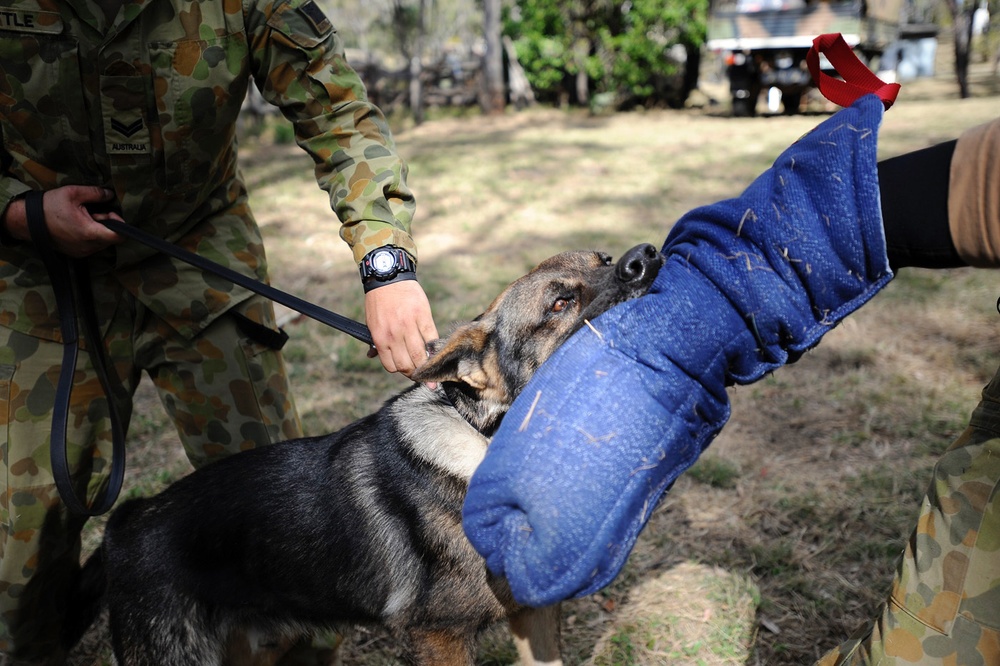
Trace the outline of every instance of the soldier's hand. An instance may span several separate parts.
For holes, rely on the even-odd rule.
[[[370,356],[377,354],[385,369],[390,372],[399,372],[408,377],[427,359],[426,344],[439,338],[428,300],[421,286],[414,279],[387,284],[365,293],[365,312],[366,322],[375,344],[375,350]]]
[[[109,210],[101,211],[102,206],[111,203],[115,196],[113,192],[102,187],[70,185],[46,191],[43,198],[43,206],[46,224],[56,250],[70,257],[84,257],[125,240],[97,220],[106,219],[124,220],[116,213]],[[24,202],[19,200],[9,205],[3,221],[11,237],[26,241],[30,240]]]

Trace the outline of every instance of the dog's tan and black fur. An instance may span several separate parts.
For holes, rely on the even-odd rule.
[[[635,247],[616,263],[600,252],[570,252],[554,256],[508,287],[483,314],[441,341],[415,379],[438,384],[435,390],[419,383],[391,399],[378,411],[331,435],[291,441],[238,454],[192,473],[153,498],[130,501],[115,512],[108,523],[102,549],[88,562],[83,579],[106,595],[115,654],[120,666],[220,664],[233,636],[289,634],[345,624],[381,624],[403,643],[414,664],[472,664],[477,632],[500,619],[509,620],[524,663],[558,663],[558,609],[527,609],[516,605],[504,580],[492,576],[462,533],[461,508],[469,480],[507,409],[541,363],[588,319],[647,290],[663,261],[654,247]]]

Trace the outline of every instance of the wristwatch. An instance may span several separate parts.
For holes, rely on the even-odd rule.
[[[393,281],[415,279],[416,264],[409,254],[402,249],[395,246],[384,246],[371,251],[363,259],[359,265],[360,274],[366,291]]]

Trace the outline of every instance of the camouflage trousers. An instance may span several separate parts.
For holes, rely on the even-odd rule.
[[[923,503],[919,521],[907,545],[888,600],[877,619],[861,635],[835,649],[818,662],[821,666],[870,664],[888,666],[916,665],[985,666],[1000,664],[1000,371],[986,388],[965,432],[951,445],[935,467],[933,480]]]
[[[27,659],[47,658],[60,652],[60,634],[70,588],[78,570],[81,547],[80,534],[86,520],[69,514],[60,500],[51,473],[49,442],[55,387],[61,367],[63,345],[0,327],[0,483],[4,492],[0,496],[0,652]],[[104,344],[125,390],[116,402],[126,427],[133,414],[132,397],[144,371],[148,374],[179,434],[188,458],[196,467],[244,449],[301,436],[301,424],[290,393],[280,353],[244,334],[233,312],[274,329],[272,304],[256,296],[233,308],[192,339],[184,338],[122,290],[110,321],[106,323]],[[106,399],[86,353],[80,353],[74,379],[67,438],[67,455],[77,488],[86,488],[90,501],[106,485],[111,451],[111,433]]]

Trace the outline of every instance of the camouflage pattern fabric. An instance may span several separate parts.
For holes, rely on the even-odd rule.
[[[0,14],[0,212],[19,194],[72,184],[105,186],[116,191],[124,220],[252,277],[266,280],[267,270],[260,232],[247,205],[246,187],[237,168],[236,120],[252,76],[265,99],[278,106],[293,125],[298,144],[314,159],[317,182],[329,194],[332,207],[343,223],[339,230],[359,261],[372,248],[394,243],[417,256],[409,230],[415,203],[405,181],[406,172],[382,114],[368,102],[359,76],[347,65],[338,33],[312,0],[127,0],[110,23],[96,0],[9,0]],[[180,332],[190,337],[248,293],[219,283],[188,265],[152,255],[150,249],[129,241],[96,257],[144,304]],[[56,341],[59,337],[53,297],[33,249],[26,243],[0,249],[0,325]]]
[[[915,664],[937,664],[953,666],[987,666],[1000,664],[1000,370],[983,392],[982,401],[974,412],[968,427],[935,466],[933,481],[923,503],[919,521],[905,551],[889,599],[878,619],[863,634],[833,650],[817,663],[823,666],[872,664],[892,666]]]
[[[0,651],[26,650],[26,658],[55,651],[69,583],[79,564],[81,519],[68,516],[58,497],[50,470],[49,433],[55,384],[59,375],[62,350],[59,344],[0,327],[0,404],[2,461],[0,471],[7,490],[0,498]],[[105,343],[128,395],[136,389],[142,371],[149,373],[195,467],[241,450],[300,436],[303,431],[288,387],[281,355],[241,334],[234,317],[221,317],[192,341],[182,336],[119,287],[120,305],[111,321]],[[106,484],[110,458],[110,428],[105,397],[86,354],[80,355],[71,402],[68,456],[78,490],[92,498]],[[254,321],[274,327],[271,304],[256,297],[236,309]],[[133,415],[130,398],[118,401],[124,420]]]

